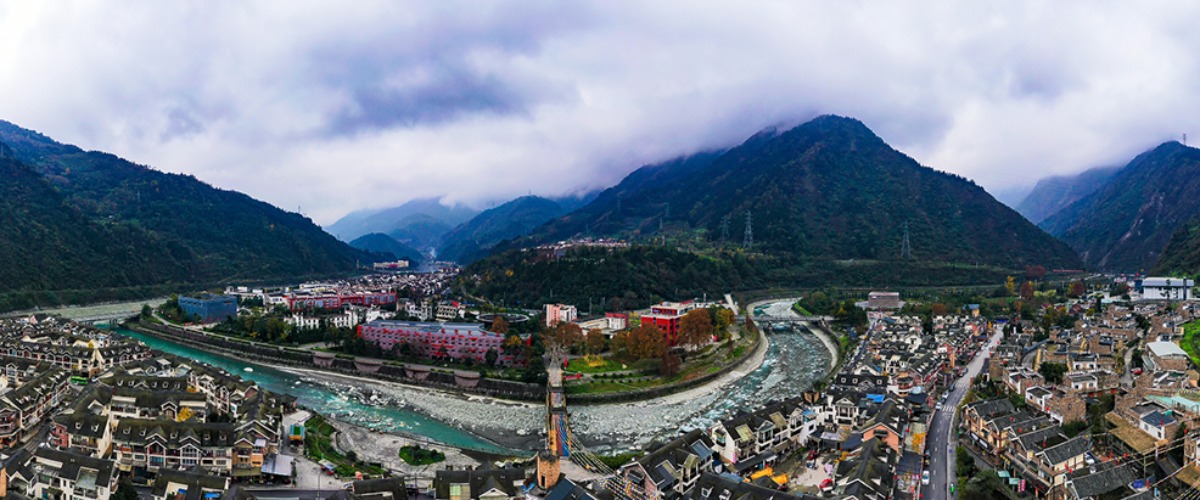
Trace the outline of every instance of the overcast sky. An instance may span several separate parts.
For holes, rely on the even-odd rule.
[[[478,206],[528,193],[556,195],[611,185],[638,166],[705,149],[734,145],[765,126],[796,123],[826,112],[860,118],[887,142],[926,165],[966,176],[995,191],[1031,184],[1041,177],[1125,162],[1141,151],[1191,131],[1200,141],[1200,3],[1192,2],[753,2],[455,2],[425,2],[6,2],[0,9],[0,118],[88,149],[104,150],[167,171],[189,173],[216,186],[240,190],[327,225],[351,210],[398,205],[406,200],[434,196]]]

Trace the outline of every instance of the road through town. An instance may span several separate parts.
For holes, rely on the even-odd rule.
[[[995,332],[989,339],[987,344],[968,365],[967,369],[963,376],[954,383],[941,410],[935,412],[930,428],[926,451],[930,458],[929,468],[930,474],[930,484],[922,487],[922,498],[950,498],[950,486],[955,480],[953,467],[955,456],[952,435],[958,425],[954,413],[956,408],[966,393],[972,379],[979,374],[988,355],[999,342],[1003,334],[998,326]]]

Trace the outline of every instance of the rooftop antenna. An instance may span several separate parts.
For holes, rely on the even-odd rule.
[[[909,234],[909,229],[908,222],[906,221],[903,228],[903,236],[901,254],[901,258],[907,260],[912,258],[910,241]]]
[[[746,223],[744,235],[743,247],[747,249],[751,248],[753,244],[752,219],[752,213],[748,210],[746,214]]]

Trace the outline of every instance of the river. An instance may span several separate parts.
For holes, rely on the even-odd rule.
[[[468,397],[389,383],[373,383],[329,374],[278,369],[209,352],[125,330],[117,330],[159,350],[221,367],[255,382],[269,390],[295,395],[302,405],[347,422],[437,441],[456,447],[493,453],[511,453],[515,450],[531,450],[538,446],[545,413],[540,405],[499,401],[488,398]],[[673,437],[681,430],[704,428],[741,410],[751,411],[766,402],[798,396],[826,374],[831,355],[816,336],[798,327],[794,330],[769,334],[769,347],[762,365],[737,380],[708,390],[689,391],[685,397],[671,397],[633,403],[571,406],[572,431],[588,446],[597,452],[612,452],[645,447],[649,443]],[[366,390],[379,395],[382,405],[374,406],[360,403],[354,394]],[[766,315],[789,315],[790,302],[778,302],[765,307]]]

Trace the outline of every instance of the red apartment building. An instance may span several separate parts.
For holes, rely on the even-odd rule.
[[[677,337],[681,318],[696,307],[695,301],[690,300],[681,302],[665,302],[651,307],[650,313],[641,315],[641,325],[654,325],[664,332],[669,345],[676,345]]]

